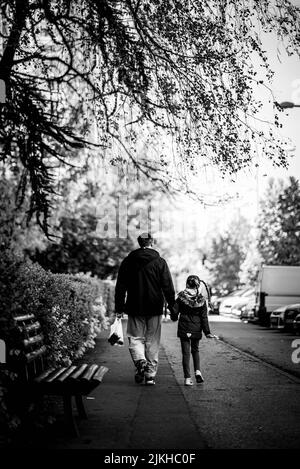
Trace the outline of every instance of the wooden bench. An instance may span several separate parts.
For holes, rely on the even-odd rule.
[[[9,355],[10,361],[18,365],[18,376],[22,383],[22,392],[28,391],[29,395],[34,398],[38,398],[43,395],[55,395],[62,396],[65,418],[70,432],[74,435],[79,436],[78,428],[74,419],[72,409],[72,397],[75,398],[76,405],[78,412],[80,418],[87,418],[83,402],[82,397],[91,393],[101,382],[108,368],[97,364],[88,364],[74,365],[63,367],[48,367],[45,358],[46,349],[40,323],[32,313],[27,315],[21,315],[14,318],[20,348],[10,350]]]

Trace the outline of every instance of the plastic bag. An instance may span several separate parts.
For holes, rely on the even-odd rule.
[[[110,330],[110,334],[108,338],[108,342],[112,345],[122,345],[124,344],[124,340],[122,322],[121,318],[116,318],[113,324],[111,325]]]

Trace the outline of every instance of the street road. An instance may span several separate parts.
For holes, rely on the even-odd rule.
[[[221,340],[211,340],[204,338],[200,344],[201,367],[205,380],[203,384],[190,387],[183,386],[183,379],[179,339],[176,336],[177,324],[169,322],[163,323],[163,332],[162,343],[177,381],[181,387],[194,421],[208,448],[249,448],[253,449],[272,448],[300,448],[300,379],[282,369],[290,370],[299,374],[299,365],[291,364],[291,343],[295,336],[261,328],[251,324],[245,324],[230,318],[210,316],[211,331],[220,336]],[[272,362],[276,367],[264,361]],[[252,352],[259,358],[253,357]]]
[[[258,357],[265,361],[300,377],[300,364],[292,362],[292,353],[296,350],[292,346],[293,341],[300,338],[292,332],[285,332],[281,330],[272,329],[254,324],[242,322],[237,319],[211,315],[209,318],[212,330],[223,340],[227,343],[234,345],[238,348]]]

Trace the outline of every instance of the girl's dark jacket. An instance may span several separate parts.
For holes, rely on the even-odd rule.
[[[173,312],[171,312],[171,319],[175,321],[179,318],[177,336],[181,338],[193,338],[202,339],[202,331],[207,336],[210,332],[207,313],[207,307],[206,302],[203,296],[198,294],[196,290],[186,289],[178,294],[175,304]]]
[[[115,292],[115,309],[118,314],[124,312],[130,315],[135,316],[139,315],[144,316],[150,316],[161,315],[163,312],[164,301],[166,301],[171,310],[175,302],[175,292],[170,272],[166,261],[161,257],[157,251],[151,248],[141,248],[131,252],[122,262],[118,274]]]

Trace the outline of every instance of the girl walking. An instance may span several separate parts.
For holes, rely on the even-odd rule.
[[[184,384],[188,386],[193,385],[190,368],[190,355],[192,355],[195,377],[197,383],[202,383],[204,380],[200,368],[199,342],[202,337],[202,331],[208,339],[217,339],[218,337],[210,333],[210,331],[207,313],[206,293],[201,285],[206,285],[195,275],[190,275],[186,281],[186,289],[179,293],[175,303],[174,309],[171,313],[171,318],[174,322],[179,318],[177,335],[180,339],[181,343],[182,357],[182,361],[184,376]],[[207,296],[209,296],[207,290]]]

